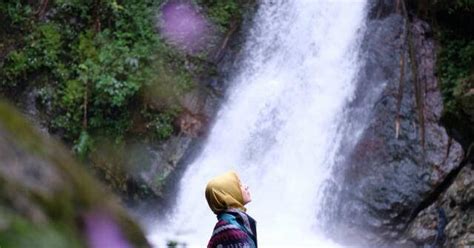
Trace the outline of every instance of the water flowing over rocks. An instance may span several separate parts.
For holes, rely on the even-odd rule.
[[[345,138],[340,150],[341,155],[334,171],[335,179],[327,184],[325,190],[330,194],[323,206],[328,228],[335,239],[358,240],[365,247],[428,247],[433,246],[456,247],[474,247],[474,169],[471,157],[462,161],[463,152],[461,146],[467,151],[474,138],[474,93],[471,78],[467,81],[459,102],[462,115],[446,117],[442,122],[449,132],[440,124],[442,102],[435,73],[436,52],[431,28],[427,23],[416,18],[410,20],[408,33],[399,0],[370,0],[371,7],[360,57],[365,64],[359,74],[357,90],[345,113],[351,121],[340,128]],[[111,246],[147,246],[142,233],[113,199],[109,199],[96,183],[81,171],[69,167],[74,163],[59,147],[43,154],[43,139],[25,143],[4,126],[5,121],[0,119],[0,157],[3,164],[0,169],[0,240],[13,243],[21,240],[30,244],[60,244],[86,243],[92,247],[100,247],[104,235]],[[120,193],[127,201],[145,203],[149,199],[158,200],[163,205],[174,196],[178,182],[185,168],[199,151],[227,88],[225,78],[235,70],[235,62],[243,59],[239,51],[244,35],[239,34],[239,23],[226,34],[211,38],[219,40],[223,44],[212,44],[214,50],[204,63],[217,64],[217,71],[200,78],[201,85],[177,99],[184,110],[174,123],[176,132],[168,141],[156,143],[133,140],[127,143],[120,154],[110,154],[118,161],[101,161],[102,151],[92,158],[92,165],[112,174],[102,176],[109,185]],[[41,120],[49,117],[47,106],[43,117],[37,107],[39,89],[28,88],[20,98],[18,105],[47,132]],[[183,36],[175,30],[168,30],[168,40],[191,55],[206,49],[209,42],[192,42],[194,37]],[[206,35],[201,41],[211,40],[210,36],[216,35],[207,23],[202,22],[193,36]],[[153,201],[149,206],[152,212],[165,208]],[[160,108],[159,100],[147,99],[151,107]],[[63,229],[57,228],[64,223],[69,227]],[[32,233],[19,233],[22,229]],[[192,18],[201,18],[193,13]],[[117,167],[121,162],[125,167]]]
[[[340,163],[335,172],[338,179],[327,188],[330,193],[338,192],[339,200],[330,199],[328,208],[337,209],[330,215],[334,224],[333,233],[339,234],[343,233],[361,241],[379,245],[399,239],[415,216],[437,197],[436,190],[444,181],[449,173],[459,166],[463,153],[460,145],[449,137],[444,127],[439,124],[442,110],[442,101],[434,70],[436,52],[429,25],[421,20],[415,19],[408,25],[410,34],[403,30],[407,25],[401,15],[393,13],[387,15],[382,7],[383,14],[377,15],[367,23],[367,31],[364,43],[366,66],[360,74],[358,90],[352,104],[348,110],[353,122],[346,132],[352,134],[361,132],[357,142],[349,140],[342,150],[351,152]],[[381,86],[382,90],[375,100],[369,101],[367,95],[373,95]],[[397,243],[398,247],[409,247],[410,242],[402,241]],[[358,115],[358,109],[365,105],[366,114]],[[356,129],[366,122],[366,127],[361,131]],[[409,46],[413,45],[414,56],[410,53]],[[411,60],[413,56],[416,61],[415,67]],[[370,112],[365,104],[371,104]],[[403,73],[399,68],[404,65]],[[403,81],[399,79],[404,74]]]
[[[172,196],[177,201],[168,215],[159,216],[158,222],[151,225],[150,240],[158,246],[169,240],[179,240],[193,247],[204,247],[209,235],[207,228],[216,222],[202,196],[202,188],[211,177],[226,170],[236,170],[254,190],[253,194],[256,200],[249,207],[250,214],[254,212],[261,224],[260,228],[266,231],[258,238],[263,247],[338,247],[310,228],[316,222],[310,209],[315,210],[318,201],[317,186],[328,173],[325,160],[332,160],[334,153],[332,147],[339,144],[337,130],[327,128],[345,120],[338,117],[354,88],[352,80],[359,68],[357,57],[361,35],[356,31],[364,28],[365,3],[360,1],[349,4],[337,1],[261,1],[244,46],[244,57],[235,68],[234,77],[229,78],[230,84],[228,99],[222,107],[202,151],[196,159],[187,164],[186,171],[180,179],[180,190]],[[315,176],[315,180],[298,180]],[[273,211],[268,211],[270,205]]]

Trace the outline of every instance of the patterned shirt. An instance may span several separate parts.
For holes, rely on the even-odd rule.
[[[215,225],[213,233],[207,247],[210,248],[257,248],[256,227],[256,223],[252,218],[242,211],[234,209],[231,209],[217,215],[218,221],[216,225]]]

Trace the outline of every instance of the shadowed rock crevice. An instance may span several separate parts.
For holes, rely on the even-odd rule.
[[[460,165],[448,173],[443,181],[439,186],[435,188],[413,211],[410,218],[409,223],[413,222],[414,220],[420,212],[427,208],[434,203],[439,200],[440,196],[450,187],[457,178],[462,169],[467,165],[472,163],[474,160],[474,154],[471,154],[470,157],[464,158]]]

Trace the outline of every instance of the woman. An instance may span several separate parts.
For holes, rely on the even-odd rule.
[[[250,193],[247,186],[243,185],[235,172],[232,171],[216,177],[209,181],[207,185],[205,195],[208,203],[211,209],[217,216],[218,221],[214,228],[212,236],[208,244],[207,248],[232,248],[236,247],[249,248],[257,248],[257,243],[256,224],[255,220],[245,213],[246,209],[244,205],[251,201]]]

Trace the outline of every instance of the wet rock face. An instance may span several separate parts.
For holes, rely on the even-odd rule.
[[[474,246],[474,167],[471,165],[464,168],[454,182],[441,199],[442,206],[447,212],[447,226],[445,227],[446,243],[446,247],[459,247]]]
[[[342,149],[349,154],[337,169],[339,187],[333,187],[331,191],[339,191],[340,199],[333,201],[337,213],[332,214],[340,232],[348,232],[370,243],[398,239],[405,230],[411,219],[420,211],[449,173],[459,165],[462,152],[460,145],[449,138],[444,128],[438,124],[442,109],[442,100],[434,74],[435,52],[428,24],[416,19],[410,26],[417,68],[414,74],[408,51],[409,43],[405,43],[404,22],[400,15],[392,14],[385,18],[369,21],[363,47],[366,64],[361,73],[355,99],[349,109],[353,128],[348,131],[348,138],[355,133],[355,129],[366,123],[356,141],[350,141]],[[401,64],[404,64],[404,78],[400,85]],[[362,107],[367,113],[362,115],[356,114]],[[420,97],[418,103],[416,94]]]
[[[7,247],[86,247],[149,247],[144,234],[136,224],[119,205],[115,199],[78,164],[74,161],[69,153],[62,146],[36,131],[20,115],[4,103],[0,101],[0,235],[1,245]]]
[[[397,1],[389,0],[370,0],[368,4],[370,9],[368,17],[371,19],[380,19],[386,17],[394,12],[398,4]]]
[[[406,239],[414,241],[420,246],[428,244],[435,244],[441,247],[470,247],[474,245],[474,167],[470,164],[461,170],[451,185],[432,205],[420,212],[411,224],[407,232]],[[439,212],[443,211],[444,215]]]

